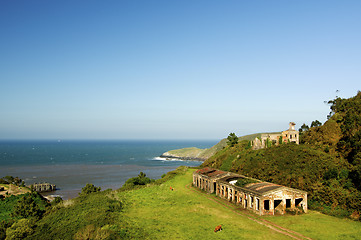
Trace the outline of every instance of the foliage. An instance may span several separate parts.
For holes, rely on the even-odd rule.
[[[133,188],[134,186],[145,185],[149,184],[150,183],[156,181],[153,179],[149,179],[151,178],[146,177],[146,174],[142,172],[140,172],[137,177],[134,177],[127,180],[126,181],[123,187],[129,189]]]
[[[32,234],[34,230],[33,229],[34,225],[32,221],[28,219],[20,219],[20,220],[14,223],[11,227],[7,228],[6,233],[6,240],[23,239],[24,239]]]
[[[302,132],[305,132],[309,130],[309,126],[304,123],[303,122],[303,126],[302,124],[299,130],[300,134]]]
[[[106,239],[112,239],[111,236],[114,235],[112,231],[105,229],[99,228],[101,227],[96,227],[92,224],[90,224],[83,228],[78,231],[74,236],[75,240],[93,239],[97,240]]]
[[[23,180],[18,177],[8,176],[4,176],[6,177],[0,178],[0,184],[12,184],[18,186],[24,186],[25,182]]]
[[[228,137],[227,138],[227,142],[228,146],[232,147],[237,144],[239,139],[238,138],[235,133],[230,133]]]
[[[52,200],[51,205],[56,205],[64,201],[63,200],[61,197],[57,196],[58,197],[55,197],[53,201]]]
[[[302,125],[300,131],[303,135],[300,139],[301,145],[290,144],[280,145],[275,147],[251,151],[241,147],[223,149],[206,161],[202,166],[206,166],[239,172],[248,176],[304,190],[308,192],[311,208],[317,209],[332,215],[349,216],[354,212],[361,212],[361,91],[355,97],[348,99],[337,98],[328,102],[331,109],[330,117],[323,125],[317,120],[313,121],[310,129],[306,124]]]
[[[41,195],[35,192],[31,193],[24,194],[14,207],[12,214],[13,217],[24,218],[31,218],[29,217],[41,218],[41,217],[45,211],[44,206],[46,206],[47,205],[46,200],[43,199]]]
[[[233,161],[235,161],[238,157],[240,152],[243,151],[253,151],[247,146],[249,145],[249,141],[243,140],[244,141],[240,141],[240,143],[235,146],[231,148],[230,147],[226,148],[223,149],[219,151],[214,155],[210,158],[205,161],[201,166],[203,167],[208,166],[214,168],[220,169],[225,171],[229,171],[231,169]]]
[[[311,129],[313,127],[317,127],[322,126],[322,123],[320,121],[316,120],[314,121],[312,121],[311,125]]]
[[[6,237],[6,229],[10,227],[11,227],[14,222],[13,220],[9,220],[9,221],[2,220],[1,222],[0,220],[0,240],[4,240]]]
[[[251,183],[255,183],[259,182],[259,181],[252,179],[248,178],[244,178],[242,179],[238,179],[236,183],[234,184],[237,186],[242,187],[246,186],[246,185]]]
[[[0,220],[7,220],[11,218],[11,214],[13,210],[14,207],[22,196],[20,195],[11,195],[0,201],[0,210],[1,208],[0,215]]]
[[[81,236],[87,232],[93,232],[92,227],[86,227],[89,226],[94,226],[95,231],[100,233],[90,236],[109,236],[102,239],[118,239],[125,235],[120,226],[122,222],[120,219],[121,211],[123,207],[122,201],[118,200],[110,190],[100,192],[96,192],[73,199],[61,202],[47,211],[43,218],[39,220],[32,236],[31,239],[72,239]],[[109,229],[106,232],[105,229]]]
[[[83,187],[81,193],[79,193],[80,196],[89,195],[87,194],[98,192],[102,189],[99,187],[95,187],[93,184],[87,183],[85,187]]]

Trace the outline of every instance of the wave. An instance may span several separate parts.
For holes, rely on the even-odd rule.
[[[187,162],[201,162],[203,161],[193,160],[185,160],[177,158],[169,158],[159,157],[155,157],[149,160],[161,161],[165,162],[168,161],[172,161]]]

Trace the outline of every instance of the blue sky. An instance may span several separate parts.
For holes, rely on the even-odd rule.
[[[241,135],[259,132],[285,130],[291,120],[295,122],[298,129],[304,122],[309,124],[314,120],[325,121],[330,108],[323,101],[335,98],[338,89],[338,96],[346,98],[354,96],[361,87],[361,1],[231,1],[143,1],[139,0],[119,1],[12,1],[0,1],[0,139],[222,139],[232,132]]]

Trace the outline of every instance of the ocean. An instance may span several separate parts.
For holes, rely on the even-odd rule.
[[[175,169],[179,166],[198,166],[203,162],[197,161],[165,160],[158,157],[163,153],[170,150],[188,147],[209,148],[216,144],[218,140],[208,141],[138,141],[134,140],[130,141],[121,140],[113,141],[85,141],[65,140],[29,141],[7,141],[1,140],[0,145],[0,178],[8,175],[21,178],[25,181],[26,185],[45,182],[51,183],[57,185],[57,190],[48,194],[61,196],[64,200],[76,197],[81,190],[87,183],[91,183],[103,190],[110,188],[114,190],[120,188],[128,178],[135,177],[142,171],[150,178],[157,179],[163,174]]]

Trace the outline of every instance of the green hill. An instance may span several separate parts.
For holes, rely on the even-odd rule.
[[[180,167],[163,178],[144,186],[126,190],[95,192],[73,199],[49,205],[44,215],[39,219],[30,218],[26,219],[21,219],[14,223],[4,224],[0,221],[0,239],[40,239],[176,239],[291,239],[285,232],[285,228],[288,232],[295,231],[304,236],[314,239],[357,239],[361,234],[361,222],[353,221],[332,217],[310,210],[308,214],[296,215],[288,215],[280,217],[259,216],[247,211],[240,211],[236,206],[190,186],[194,169]],[[214,233],[214,228],[221,224],[224,231]],[[6,225],[6,235],[2,235],[3,231]]]
[[[238,172],[248,176],[304,190],[309,193],[309,206],[332,215],[347,216],[358,219],[361,212],[361,92],[351,99],[342,99],[338,98],[329,102],[331,106],[330,118],[323,126],[313,127],[301,134],[301,145],[287,144],[259,150],[251,150],[247,141],[243,141],[233,147],[226,147],[205,161],[201,166],[208,166],[224,170]]]
[[[201,160],[206,160],[227,146],[227,139],[222,139],[222,140],[212,147],[208,149],[201,149],[194,147],[171,150],[162,154],[161,157],[168,158],[173,158]],[[256,137],[260,137],[260,136],[265,133],[255,133],[257,134],[252,134],[239,137],[239,141],[246,140],[252,140],[256,138]]]
[[[171,150],[162,154],[160,157],[167,158],[175,158],[193,160],[205,160],[212,156],[213,155],[218,151],[224,148],[227,144],[226,139],[222,139],[221,141],[212,147],[208,149],[201,149],[194,147]]]

